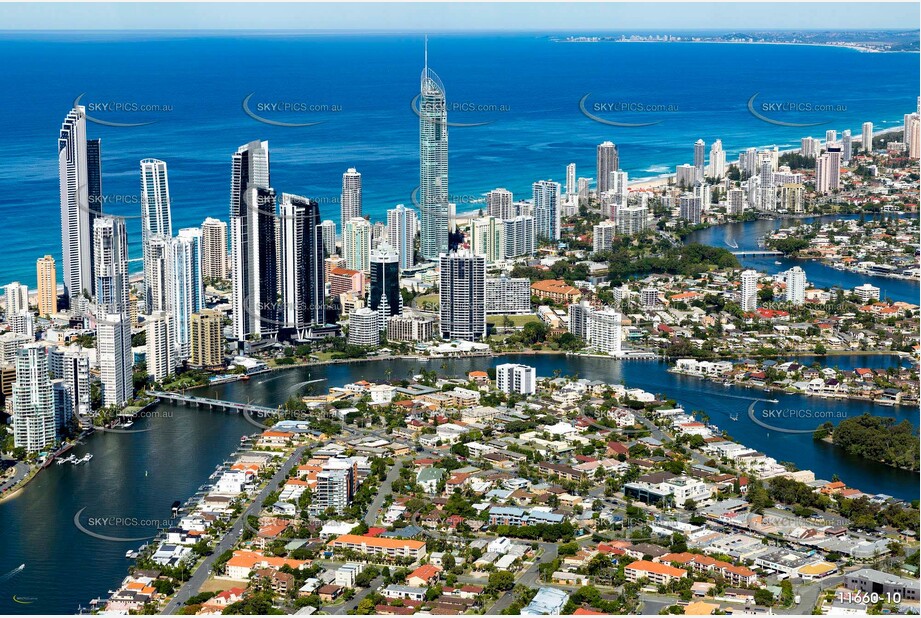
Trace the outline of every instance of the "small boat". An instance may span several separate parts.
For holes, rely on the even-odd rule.
[[[132,427],[133,425],[133,421],[130,420],[122,424],[122,427],[126,429]]]
[[[138,557],[139,553],[138,551],[134,550],[127,550],[125,554],[125,558],[130,559],[134,559]]]
[[[731,414],[729,416],[730,420],[734,421],[738,421],[739,420],[739,416],[737,412],[735,415]]]
[[[774,263],[776,265],[782,265],[782,262],[775,260]]]

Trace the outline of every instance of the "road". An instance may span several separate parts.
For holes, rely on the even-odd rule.
[[[0,495],[16,485],[28,476],[30,469],[28,464],[21,462],[17,462],[12,468],[14,471],[12,477],[0,485]]]
[[[196,594],[211,574],[212,565],[222,553],[233,548],[238,541],[247,519],[250,515],[256,515],[262,511],[264,501],[300,460],[303,453],[307,447],[301,446],[296,449],[288,459],[276,472],[263,489],[235,522],[213,549],[212,553],[201,562],[188,581],[184,583],[176,594],[163,609],[162,614],[173,614],[177,612],[185,601]]]
[[[521,584],[528,588],[535,589],[539,587],[538,581],[539,575],[539,567],[541,563],[551,562],[556,559],[558,553],[556,544],[546,543],[540,542],[539,546],[543,552],[515,582],[516,585]],[[514,602],[515,596],[512,591],[507,591],[484,613],[488,615],[495,615],[500,614]]]
[[[379,519],[381,514],[380,512],[387,495],[392,494],[392,484],[398,478],[403,462],[409,458],[405,457],[396,460],[388,473],[377,494],[370,505],[363,521],[369,526],[373,526]]]
[[[335,606],[325,606],[322,611],[331,615],[343,615],[347,614],[349,610],[356,608],[361,601],[370,594],[380,588],[383,584],[384,580],[383,576],[377,576],[368,587],[364,588],[359,592],[350,600]]]
[[[833,576],[816,582],[806,583],[794,583],[794,594],[799,594],[801,598],[800,603],[788,609],[783,609],[775,610],[775,613],[782,614],[805,615],[810,615],[812,612],[822,591],[831,588],[835,588],[846,580],[844,576]]]

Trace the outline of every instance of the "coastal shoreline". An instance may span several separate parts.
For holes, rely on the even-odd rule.
[[[741,40],[733,41],[705,40],[682,40],[678,41],[658,40],[603,39],[595,40],[584,40],[552,39],[557,43],[633,43],[638,44],[645,43],[650,44],[663,43],[682,44],[680,43],[703,44],[736,45],[774,45],[785,46],[816,47],[852,50],[863,53],[902,53],[919,54],[921,50],[883,50],[859,44],[846,44],[819,43],[784,41],[745,41]]]

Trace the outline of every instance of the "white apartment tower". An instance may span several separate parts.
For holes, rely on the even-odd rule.
[[[161,382],[176,371],[176,355],[174,351],[174,342],[172,331],[170,314],[163,311],[155,311],[145,320],[146,328],[146,366],[148,375],[156,382]]]
[[[535,181],[532,186],[535,227],[535,236],[547,240],[560,240],[560,187],[559,183],[548,180]]]
[[[622,350],[622,316],[620,312],[610,308],[590,312],[588,318],[588,329],[587,341],[588,345],[602,352],[612,355],[618,355]]]
[[[199,228],[185,228],[180,230],[177,236],[171,240],[170,263],[170,283],[172,290],[169,296],[169,307],[171,314],[171,323],[174,333],[174,350],[179,359],[184,360],[190,356],[191,334],[191,315],[204,309],[204,289],[201,271],[201,249],[202,233]]]
[[[535,248],[535,234],[534,217],[522,215],[503,221],[505,232],[505,257],[507,258],[528,255],[533,255]]]
[[[726,159],[726,154],[722,147],[722,143],[720,139],[717,139],[711,146],[708,175],[712,178],[721,178],[725,175]]]
[[[121,218],[104,216],[96,219],[94,226],[94,254],[96,281],[96,312],[97,358],[102,386],[103,402],[105,406],[123,406],[133,395],[133,380],[132,376],[133,356],[131,345],[131,323],[129,315],[129,287],[127,239],[125,221]]]
[[[103,312],[96,315],[97,349],[97,356],[102,387],[103,405],[121,407],[133,396],[133,381],[132,377],[133,357],[131,346],[131,325],[127,313],[107,313]]]
[[[846,164],[850,162],[853,150],[851,129],[847,129],[842,132],[841,146],[842,150],[842,162]]]
[[[59,439],[56,424],[52,383],[49,375],[47,358],[43,345],[31,344],[24,347],[17,352],[15,360],[16,380],[12,387],[12,418],[14,445],[24,449],[28,452],[37,452]]]
[[[615,223],[612,221],[604,221],[599,224],[593,226],[593,253],[599,253],[609,251],[612,247],[615,236]]]
[[[786,301],[796,305],[800,305],[804,304],[805,300],[806,278],[805,273],[800,267],[796,266],[788,270],[786,274],[786,291],[785,295]]]
[[[149,288],[148,245],[149,239],[153,236],[172,237],[170,196],[168,179],[167,166],[165,162],[157,159],[148,158],[140,161],[141,193],[141,217],[142,249],[144,269],[144,284],[145,290]],[[149,297],[146,301],[146,314],[152,310]]]
[[[337,227],[334,221],[330,220],[325,220],[320,223],[318,232],[324,252],[324,257],[330,257],[337,254],[336,246],[337,232]]]
[[[833,146],[828,148],[826,152],[818,156],[816,160],[815,187],[817,192],[823,194],[828,194],[840,188],[841,147]]]
[[[862,125],[861,151],[870,152],[872,151],[873,130],[873,122],[864,122]]]
[[[8,321],[11,316],[29,310],[29,293],[28,286],[22,284],[17,281],[6,285],[5,288],[5,310]]]
[[[536,368],[521,364],[506,363],[496,366],[496,381],[497,389],[508,394],[530,395],[536,393]]]
[[[362,217],[362,181],[361,174],[354,168],[350,168],[342,175],[342,186],[340,208],[340,220],[344,236],[345,230],[345,224],[352,219]]]
[[[400,203],[396,207],[387,211],[387,243],[399,253],[401,271],[415,267],[415,241],[417,226],[417,218],[415,210],[409,208]]]
[[[757,309],[758,301],[757,291],[758,272],[749,269],[741,272],[740,295],[740,305],[743,311],[750,312]]]
[[[512,192],[504,188],[497,188],[490,191],[486,194],[487,215],[495,217],[504,220],[512,218],[518,214],[515,206]]]

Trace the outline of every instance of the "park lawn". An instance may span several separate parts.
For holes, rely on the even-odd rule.
[[[439,305],[440,299],[440,293],[432,293],[434,294],[421,295],[412,300],[415,307],[420,309],[425,307],[426,303],[428,303],[436,307]]]
[[[513,326],[517,327],[521,327],[530,322],[539,322],[540,320],[536,315],[531,314],[527,315],[512,315],[506,316],[502,315],[491,315],[486,318],[488,324],[496,326],[501,326],[504,324],[504,320],[507,316],[511,320]]]

